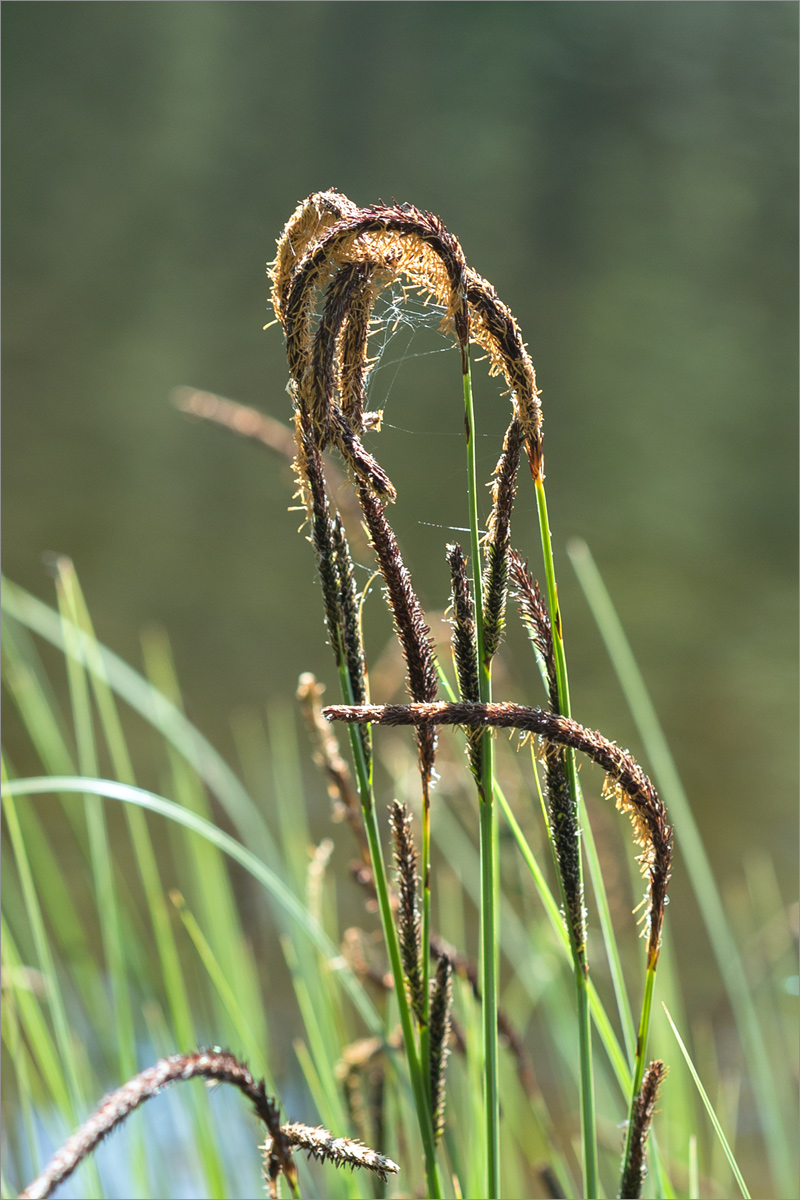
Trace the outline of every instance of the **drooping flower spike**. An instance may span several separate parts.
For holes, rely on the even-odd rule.
[[[655,967],[659,953],[667,887],[671,873],[673,829],[668,822],[665,808],[653,784],[631,756],[598,733],[585,728],[572,719],[538,709],[509,703],[479,704],[463,703],[415,705],[328,706],[322,710],[328,720],[396,726],[455,726],[510,729],[538,735],[548,741],[582,752],[603,769],[618,789],[617,806],[631,817],[635,840],[642,850],[640,861],[648,880],[649,903],[647,916],[648,968]]]

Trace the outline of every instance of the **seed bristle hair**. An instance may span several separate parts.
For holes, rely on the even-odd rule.
[[[390,806],[390,826],[393,834],[394,854],[399,901],[397,911],[397,924],[404,974],[406,979],[412,1011],[419,1022],[424,1022],[424,992],[422,975],[420,917],[418,904],[419,884],[417,869],[418,854],[413,840],[411,815],[406,806],[395,800]]]
[[[450,1015],[452,1004],[452,966],[448,955],[444,954],[438,958],[436,977],[432,985],[430,1012],[430,1094],[436,1140],[441,1138],[444,1128],[446,1100],[446,1064],[449,1053]]]
[[[625,1165],[620,1190],[620,1200],[638,1200],[646,1174],[645,1152],[656,1104],[659,1097],[659,1089],[667,1073],[664,1061],[656,1060],[649,1064],[644,1073],[640,1089],[632,1108],[630,1146],[627,1161]]]
[[[656,967],[660,947],[667,888],[671,873],[673,830],[668,821],[665,807],[652,783],[632,756],[596,732],[586,729],[571,718],[511,703],[476,704],[447,703],[353,707],[333,706],[323,709],[323,716],[330,720],[404,726],[474,725],[479,728],[506,728],[534,734],[585,754],[602,768],[621,789],[625,809],[633,819],[635,837],[644,841],[642,869],[648,876],[649,905],[647,914],[648,968]]]

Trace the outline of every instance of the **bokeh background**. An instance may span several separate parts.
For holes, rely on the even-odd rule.
[[[395,198],[438,212],[519,319],[543,387],[548,485],[576,716],[637,751],[638,740],[563,549],[572,536],[586,539],[601,567],[649,684],[722,885],[733,896],[754,852],[772,858],[785,904],[797,894],[797,338],[797,7],[790,3],[27,3],[3,5],[3,136],[4,572],[48,601],[54,592],[42,557],[53,550],[73,557],[102,641],[138,665],[141,628],[156,623],[170,634],[191,718],[231,758],[230,713],[292,696],[301,670],[332,677],[311,550],[297,530],[289,469],[218,430],[186,420],[168,401],[177,384],[219,392],[289,421],[282,337],[269,309],[265,263],[299,198],[334,185],[360,204]],[[399,328],[371,382],[370,407],[385,408],[387,427],[374,444],[401,494],[395,523],[425,603],[442,610],[448,586],[442,546],[466,517],[458,363],[430,330]],[[476,369],[484,477],[496,460],[508,404]],[[685,952],[705,957],[703,936],[690,898],[670,910]],[[696,972],[694,1003],[713,1019],[722,990],[713,968]],[[514,540],[537,563],[532,501],[522,496]],[[515,697],[525,697],[530,661],[521,654],[510,670]]]

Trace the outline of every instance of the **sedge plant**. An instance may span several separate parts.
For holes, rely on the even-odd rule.
[[[598,1196],[594,1093],[582,860],[578,835],[580,799],[574,753],[576,748],[595,756],[619,787],[619,806],[631,812],[650,891],[647,973],[631,1091],[629,1129],[623,1168],[623,1189],[630,1189],[636,1111],[640,1109],[652,995],[671,860],[671,830],[656,791],[635,763],[618,764],[615,751],[598,750],[597,736],[572,731],[568,678],[545,492],[541,410],[534,369],[513,316],[488,282],[468,267],[459,243],[438,218],[409,206],[377,205],[363,210],[333,191],[312,195],[297,208],[283,232],[272,269],[274,309],[285,330],[298,449],[296,471],[311,530],[324,597],[326,622],[346,706],[327,710],[328,717],[348,721],[384,932],[397,991],[409,1068],[415,1092],[430,1193],[439,1195],[430,1092],[429,990],[431,781],[438,723],[468,726],[470,762],[479,797],[484,1112],[487,1198],[500,1195],[497,1007],[498,983],[496,804],[491,727],[498,724],[537,734],[559,748],[549,756],[548,793],[552,840],[564,898],[577,992],[585,1194]],[[370,324],[378,294],[396,282],[442,305],[444,328],[453,335],[460,355],[463,386],[472,590],[467,589],[459,547],[449,551],[456,616],[456,660],[462,703],[442,710],[436,703],[437,683],[429,632],[384,509],[397,497],[395,487],[361,438],[380,424],[381,414],[365,412]],[[416,1038],[391,910],[376,830],[365,727],[375,722],[401,723],[396,710],[369,708],[362,641],[353,593],[351,560],[342,521],[331,516],[320,455],[328,446],[336,447],[352,480],[383,580],[408,672],[409,705],[402,722],[415,726],[422,786],[422,948]],[[546,582],[551,711],[545,726],[492,700],[491,663],[502,637],[508,584],[511,518],[520,453],[525,451],[536,493]],[[512,417],[495,477],[486,542],[480,539],[470,352],[471,341],[488,353],[491,371],[506,378],[512,402]]]
[[[109,965],[115,1027],[135,1024],[127,988],[147,959],[148,932],[132,918],[125,876],[114,872],[99,797],[123,803],[165,990],[161,1015],[151,1017],[151,1040],[162,1052],[157,1064],[133,1075],[134,1047],[116,1045],[117,1072],[127,1079],[75,1133],[24,1194],[48,1195],[112,1128],[167,1084],[192,1077],[233,1084],[248,1098],[267,1131],[263,1157],[269,1193],[311,1194],[315,1185],[296,1151],[339,1165],[367,1168],[375,1187],[326,1175],[325,1195],[381,1195],[397,1164],[419,1153],[427,1196],[531,1194],[511,1146],[536,1146],[521,1158],[548,1195],[603,1195],[597,1144],[608,1145],[596,1112],[614,1087],[624,1096],[628,1117],[617,1194],[641,1196],[648,1148],[657,1195],[673,1196],[674,1151],[666,1164],[650,1127],[667,1070],[660,1057],[648,1063],[647,1044],[671,863],[672,831],[659,793],[630,754],[573,719],[544,480],[542,414],[535,374],[516,321],[490,284],[469,267],[459,244],[438,218],[409,206],[359,207],[332,190],[303,200],[283,230],[272,269],[272,302],[285,334],[294,415],[293,460],[315,555],[342,703],[323,706],[321,685],[304,675],[298,693],[317,762],[358,851],[352,874],[380,916],[389,976],[365,934],[338,930],[324,898],[330,845],[317,846],[305,870],[307,832],[294,807],[296,765],[276,766],[280,846],[251,798],[263,790],[258,761],[286,753],[282,733],[256,752],[252,724],[237,727],[247,787],[186,721],[167,654],[157,639],[147,644],[148,682],[98,645],[70,563],[56,564],[61,617],[11,585],[5,589],[7,682],[42,760],[41,778],[7,780],[3,800],[32,941],[17,922],[4,941],[4,974],[12,1001],[3,1022],[5,1044],[19,1060],[23,1115],[33,1143],[32,1095],[44,1079],[74,1128],[98,1082],[75,1060],[51,937],[73,920],[45,828],[20,806],[31,796],[58,793],[98,903],[103,960]],[[462,380],[469,546],[448,545],[453,688],[387,515],[397,489],[366,443],[382,421],[367,405],[376,304],[385,288],[433,302],[457,351]],[[270,1066],[268,1025],[259,1003],[255,964],[242,936],[222,856],[228,856],[268,890],[304,1027],[294,1052],[321,1122],[343,1134],[280,1120]],[[578,753],[601,767],[607,796],[630,817],[647,886],[644,1000],[637,1028],[633,1028],[594,844],[576,773]],[[351,543],[363,554],[365,535],[374,552],[404,663],[408,704],[371,703]],[[580,1098],[582,1179],[577,1182],[520,1027],[539,1004],[546,1006]],[[394,881],[387,870],[374,777],[373,724],[412,730],[420,794],[421,837],[405,801],[390,804]],[[507,386],[512,412],[492,482],[490,511],[484,522],[479,501],[471,355],[477,345]],[[514,811],[498,778],[495,735],[502,728],[532,743],[557,887],[550,890],[525,815]],[[496,701],[491,677],[512,593],[534,649],[548,699],[544,709]],[[478,851],[434,786],[441,728],[460,730],[477,796]],[[137,788],[116,704],[120,698],[155,726],[167,750],[174,801]],[[201,1039],[165,898],[208,979],[215,1036],[231,1038],[267,1080],[259,1084],[241,1058],[219,1049],[173,1052]],[[182,390],[175,403],[287,455],[287,431],[221,398]],[[534,937],[502,890],[497,813],[501,811],[543,906]],[[511,524],[521,461],[528,464],[536,498],[545,583],[542,591],[512,545]],[[622,1046],[590,973],[584,860],[592,877],[622,1025]],[[59,645],[67,660],[74,754],[24,631]],[[179,888],[163,886],[144,820],[145,810],[187,838]],[[570,956],[576,1030],[568,1021],[567,981],[550,995],[529,969],[552,936],[555,949]],[[226,1194],[224,1156],[202,1104],[193,1118],[210,1194]],[[479,963],[464,954],[458,911],[473,900],[480,913]],[[23,987],[25,961],[38,963],[47,982],[53,1034],[36,995]],[[221,803],[238,837],[217,830],[210,819],[205,789]],[[103,970],[82,974],[78,1001],[90,1011]],[[347,725],[352,767],[346,764],[333,734],[335,721]],[[501,1004],[501,952],[514,965],[514,984]],[[331,500],[337,468],[352,487]],[[433,871],[435,847],[447,847],[446,870]],[[96,779],[101,758],[111,761],[115,780]],[[695,1139],[689,1174],[698,1177]],[[594,1063],[593,1036],[605,1051]]]

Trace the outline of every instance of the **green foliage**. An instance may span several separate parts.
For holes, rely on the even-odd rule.
[[[398,1195],[420,1188],[421,1153],[407,1078],[393,1047],[394,1007],[353,972],[340,955],[339,905],[354,911],[347,884],[330,866],[313,875],[298,749],[283,715],[271,718],[271,740],[256,721],[237,722],[237,743],[248,765],[272,762],[277,786],[262,792],[274,832],[264,825],[259,855],[247,847],[247,831],[263,821],[256,804],[234,778],[200,736],[175,737],[180,698],[163,637],[148,639],[146,657],[152,682],[122,665],[95,640],[72,570],[61,565],[62,618],[10,584],[5,585],[5,678],[11,701],[41,763],[40,779],[13,781],[5,796],[3,971],[5,1194],[13,1193],[125,1072],[143,1067],[160,1054],[211,1042],[232,1046],[283,1102],[285,1115],[370,1140],[375,1117],[360,1115],[340,1064],[347,1046],[370,1034],[386,1047],[381,1149],[402,1164]],[[532,816],[520,756],[500,755],[501,804],[528,867],[521,874],[508,843],[501,854],[501,1006],[524,1038],[535,1071],[532,1085],[507,1047],[501,1055],[501,1153],[506,1195],[542,1195],[544,1164],[568,1195],[579,1195],[580,1170],[574,1148],[578,1084],[568,940],[553,895],[546,843]],[[255,1126],[243,1110],[193,1084],[158,1101],[116,1136],[114,1163],[102,1152],[75,1177],[72,1195],[171,1195],[182,1179],[197,1195],[256,1195],[260,1186]],[[714,1131],[691,1099],[671,1035],[657,1013],[653,1033],[656,1052],[672,1062],[655,1128],[663,1169],[663,1195],[686,1195],[695,1141],[703,1194],[726,1188],[727,1159],[713,1151]],[[451,1054],[443,1156],[471,1195],[482,1177],[480,1010],[463,978],[455,978],[455,1013],[465,1052]],[[432,918],[444,937],[469,951],[480,878],[474,834],[457,790],[438,796],[431,830],[441,893]],[[629,1081],[613,995],[599,966],[590,1002],[602,1049],[596,1056],[600,1176],[616,1176]],[[707,1031],[694,1030],[694,1057],[720,1112],[729,1114],[728,1142],[735,1152],[736,1111],[730,1063],[716,1063]],[[158,796],[135,785],[135,746],[142,736],[121,698],[136,701],[164,758]],[[325,1167],[300,1168],[303,1195],[371,1196],[372,1182]],[[67,714],[61,713],[31,629],[63,649],[50,671],[73,671]],[[384,736],[384,761],[399,796],[407,792],[413,749]],[[781,915],[767,901],[764,869],[751,872],[751,920],[774,931]],[[271,1028],[273,995],[284,1001],[287,977],[296,997],[291,1053],[285,1027]],[[680,991],[667,938],[660,984],[673,1012],[681,1013]],[[770,984],[781,1018],[780,1037],[790,1039],[788,1005],[780,1003],[780,955]],[[281,930],[284,960],[264,954],[266,920]],[[232,836],[219,827],[219,802],[239,817]],[[349,853],[347,828],[337,826],[335,860]],[[79,756],[105,774],[106,780],[80,774]],[[376,919],[365,911],[358,920],[368,934]],[[119,1012],[134,1031],[123,1044]],[[262,886],[254,893],[241,867]],[[685,1040],[692,1023],[679,1015]],[[180,1159],[189,1173],[170,1169]]]

